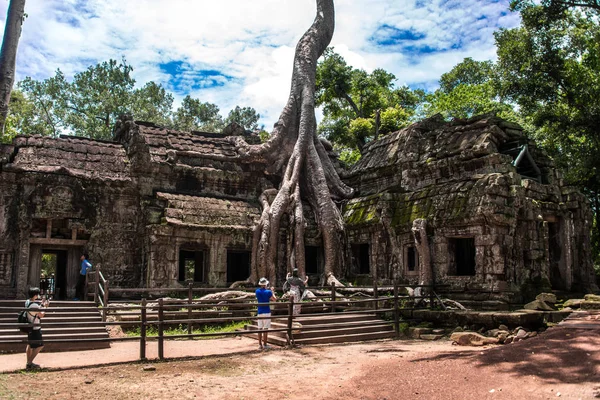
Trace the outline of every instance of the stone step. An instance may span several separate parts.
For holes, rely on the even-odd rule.
[[[58,334],[48,334],[44,331],[43,335],[44,343],[44,352],[57,352],[64,351],[87,350],[109,348],[111,344],[107,341],[102,341],[109,338],[108,332],[98,333],[80,333],[68,334],[63,332]],[[14,336],[2,337],[0,344],[0,353],[7,353],[24,352],[27,345],[27,334],[19,334]],[[67,340],[69,342],[47,342],[52,339]],[[75,341],[78,339],[96,339],[89,341]]]
[[[97,349],[110,347],[110,343],[104,340],[110,338],[106,326],[102,322],[102,317],[100,311],[93,302],[77,301],[52,301],[42,321],[42,330],[45,343],[44,351],[61,351]],[[7,300],[0,301],[0,352],[22,352],[26,343],[27,335],[19,331],[16,320],[19,309],[24,308],[24,301]],[[47,342],[52,339],[66,340],[66,342],[57,343]],[[79,339],[94,339],[90,341],[79,341]]]
[[[67,334],[82,333],[106,333],[107,331],[105,326],[86,326],[64,327],[58,327],[54,328],[45,326],[43,326],[43,333],[44,337],[48,334],[58,334],[63,333]],[[0,336],[4,339],[9,336],[19,335],[22,334],[18,329],[6,329],[0,328]]]
[[[334,327],[324,325],[304,327],[295,327],[293,330],[293,335],[294,339],[317,338],[326,338],[331,336],[350,335],[363,333],[384,332],[393,332],[393,328],[390,324],[380,321],[376,324],[358,325],[342,326],[344,325],[339,325]],[[280,336],[278,337],[286,338],[287,333],[282,331],[283,332],[272,332],[271,335]],[[271,328],[274,329],[286,328],[286,325],[272,323]],[[256,330],[258,329],[256,325],[247,325],[246,330]],[[309,328],[308,330],[304,330],[304,328]]]
[[[317,344],[338,343],[382,339],[396,337],[392,324],[383,320],[372,314],[338,314],[334,315],[312,316],[305,317],[301,316],[294,319],[293,335],[295,343],[302,344]],[[287,332],[272,332],[267,339],[269,343],[282,346],[287,344]],[[271,325],[272,329],[287,328],[287,320],[283,318],[275,318]],[[255,322],[251,325],[246,325],[245,330],[257,331],[257,323]],[[257,334],[251,334],[250,337],[257,338]]]
[[[296,330],[297,333],[293,334],[295,340],[314,338],[327,338],[332,336],[347,335],[352,335],[365,333],[384,332],[393,332],[393,328],[391,325],[383,323],[383,324],[364,326],[355,326],[344,328],[327,329],[305,330]],[[285,336],[285,333],[279,333],[278,336]]]
[[[380,318],[375,315],[371,314],[352,314],[340,313],[335,315],[315,316],[307,316],[305,317],[301,315],[293,319],[303,325],[324,324],[341,323],[353,322],[381,320]]]

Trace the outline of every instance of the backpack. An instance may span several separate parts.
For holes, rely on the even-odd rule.
[[[30,324],[27,314],[28,314],[28,310],[24,310],[18,313],[17,322],[20,324]],[[26,326],[22,327],[19,328],[22,333],[28,333],[32,332],[33,328],[31,325],[30,326]],[[28,302],[27,300],[25,307],[29,308],[30,304],[29,300]]]

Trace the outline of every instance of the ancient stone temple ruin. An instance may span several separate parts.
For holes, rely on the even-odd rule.
[[[261,213],[259,197],[266,189],[277,187],[280,178],[267,175],[261,161],[241,162],[228,135],[239,135],[252,142],[259,138],[231,125],[224,134],[179,132],[146,123],[123,120],[116,127],[113,142],[66,136],[58,138],[36,136],[15,138],[11,145],[0,145],[0,290],[4,297],[23,297],[28,286],[39,284],[43,255],[53,256],[59,298],[73,297],[81,253],[87,251],[94,265],[100,267],[113,287],[176,287],[189,284],[222,287],[249,277],[253,228]],[[574,188],[565,186],[551,160],[523,134],[521,128],[491,115],[464,121],[445,122],[433,117],[370,143],[361,161],[344,174],[346,182],[359,191],[355,198],[340,205],[346,224],[346,263],[337,267],[336,276],[349,283],[434,283],[448,293],[517,301],[536,289],[585,290],[595,287],[590,251],[591,212],[584,197]],[[306,273],[318,282],[324,266],[319,234],[309,221],[306,233]],[[286,226],[282,226],[277,275],[280,284],[289,268],[286,244]]]

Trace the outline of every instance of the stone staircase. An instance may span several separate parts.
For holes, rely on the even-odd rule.
[[[320,316],[316,315],[304,316],[300,315],[294,319],[293,337],[295,345],[306,345],[340,343],[353,342],[394,338],[395,334],[392,323],[383,320],[374,314],[361,314],[345,312],[334,315],[326,315]],[[287,332],[269,332],[268,343],[284,347],[287,343]],[[272,317],[271,329],[287,329],[287,318]],[[257,331],[257,324],[254,320],[253,323],[245,326],[245,330]],[[249,337],[257,338],[256,334]]]
[[[110,342],[99,340],[109,338],[106,326],[102,324],[88,324],[92,322],[97,323],[103,321],[100,312],[93,302],[85,301],[52,301],[42,321],[42,330],[45,343],[43,352],[52,352],[109,348]],[[24,300],[0,300],[0,353],[25,352],[27,335],[20,332],[16,326],[16,321],[18,312],[17,308],[24,308]],[[67,342],[54,343],[48,341],[54,339],[67,340]],[[76,341],[80,339],[97,339],[94,341]],[[71,310],[55,310],[58,308],[68,308]],[[15,308],[11,310],[6,308]]]

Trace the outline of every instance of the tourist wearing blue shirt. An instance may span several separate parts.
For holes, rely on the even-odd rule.
[[[270,320],[271,312],[270,307],[267,303],[276,301],[276,297],[274,294],[274,288],[266,289],[269,283],[267,279],[263,277],[259,281],[259,287],[255,292],[258,304],[257,312],[257,316],[262,318],[258,320],[258,325],[259,333],[258,331],[259,349],[265,349],[269,348],[267,342],[268,336],[268,332],[262,332],[260,331],[270,329],[271,323],[271,318]]]
[[[80,257],[81,262],[81,266],[80,273],[78,277],[78,281],[76,287],[76,297],[72,300],[78,300],[82,299],[85,300],[86,294],[86,276],[88,272],[92,267],[92,264],[88,260],[89,257],[87,253],[85,253]]]

